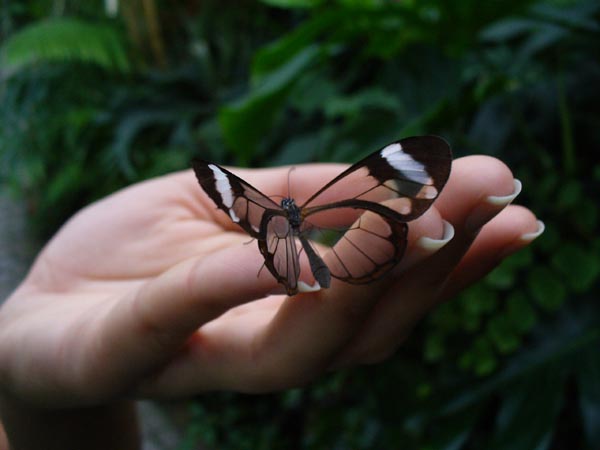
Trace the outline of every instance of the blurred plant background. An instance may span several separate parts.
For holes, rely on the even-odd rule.
[[[187,167],[192,154],[227,164],[263,166],[318,161],[352,161],[399,137],[420,134],[440,134],[452,143],[456,156],[482,152],[504,159],[526,186],[519,199],[545,221],[548,229],[532,247],[509,258],[487,278],[426,318],[397,356],[382,364],[329,375],[308,387],[266,396],[206,394],[190,405],[191,417],[179,448],[284,449],[580,449],[600,449],[600,247],[598,206],[600,194],[600,2],[589,0],[507,0],[500,2],[420,0],[264,0],[257,2],[118,0],[75,2],[64,0],[1,1],[0,15],[0,181],[28,207],[33,231],[47,237],[76,209],[123,186],[148,177]]]

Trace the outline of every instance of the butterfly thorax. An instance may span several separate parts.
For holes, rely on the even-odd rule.
[[[281,202],[281,207],[286,211],[288,220],[293,230],[298,231],[302,222],[300,209],[292,198],[284,198]]]

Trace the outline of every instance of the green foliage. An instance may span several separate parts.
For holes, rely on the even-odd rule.
[[[131,70],[130,61],[118,29],[109,24],[94,24],[72,18],[53,18],[34,23],[20,30],[11,36],[0,48],[0,79],[8,78],[34,64],[57,62],[65,63],[72,62],[93,63],[106,70],[126,73]]]
[[[44,223],[48,234],[79,206],[132,181],[185,167],[193,152],[221,162],[268,165],[331,160],[354,160],[392,140],[412,134],[440,134],[452,142],[457,156],[482,152],[504,159],[526,187],[520,199],[546,223],[546,231],[531,247],[508,258],[482,281],[429,315],[398,356],[383,364],[331,375],[306,388],[260,397],[229,394],[204,395],[191,407],[194,418],[182,448],[278,448],[533,449],[568,448],[600,449],[600,389],[599,324],[600,264],[599,214],[600,166],[592,151],[600,146],[597,125],[600,121],[600,4],[590,0],[476,2],[472,0],[441,2],[263,0],[262,4],[220,9],[218,3],[204,2],[199,15],[179,10],[165,30],[168,67],[146,67],[141,51],[124,39],[127,23],[91,15],[92,6],[75,18],[42,19],[14,32],[2,47],[12,75],[0,89],[0,177],[28,200],[37,223]],[[42,1],[29,16],[45,18]],[[11,10],[14,17],[22,21],[23,13]],[[80,34],[90,39],[66,38]]]

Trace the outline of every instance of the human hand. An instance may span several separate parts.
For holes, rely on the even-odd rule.
[[[165,397],[184,396],[215,389],[254,392],[270,391],[304,384],[332,368],[380,361],[393,353],[423,314],[481,277],[504,257],[529,243],[541,228],[527,208],[506,206],[515,187],[510,171],[499,160],[475,155],[454,161],[451,176],[442,194],[426,214],[409,225],[409,245],[405,257],[392,274],[364,287],[333,281],[332,288],[291,298],[267,295],[277,289],[277,282],[265,269],[256,277],[262,261],[258,248],[208,199],[196,182],[190,170],[134,185],[82,210],[65,225],[40,254],[26,279],[0,309],[0,377],[4,392],[30,405],[46,408],[78,407],[101,404],[123,397]],[[303,182],[293,189],[298,199],[306,198],[343,169],[340,165],[300,165],[293,176]],[[287,168],[259,170],[234,171],[269,196],[287,192]],[[443,218],[453,224],[457,234],[443,249],[433,252],[440,244],[420,237],[441,239],[445,229]]]

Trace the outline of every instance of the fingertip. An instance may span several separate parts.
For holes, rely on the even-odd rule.
[[[428,253],[434,253],[439,250],[447,244],[453,238],[455,234],[455,230],[453,226],[449,221],[443,220],[444,230],[442,235],[439,239],[426,236],[422,236],[422,237],[418,239],[416,245],[424,250]]]
[[[520,237],[521,240],[526,243],[529,243],[533,241],[543,234],[545,230],[545,223],[540,220],[536,220],[537,228],[535,231],[527,232],[523,233]]]
[[[435,204],[445,218],[454,224],[460,226],[467,222],[476,227],[480,227],[484,223],[489,220],[513,200],[520,191],[520,182],[514,179],[512,172],[503,162],[493,157],[481,155],[474,155],[455,160],[451,174],[447,184]]]

